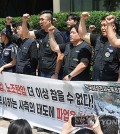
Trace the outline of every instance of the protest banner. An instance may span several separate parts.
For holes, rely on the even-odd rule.
[[[0,115],[6,118],[13,119],[23,118],[28,120],[32,126],[36,126],[60,133],[64,122],[67,121],[70,115],[80,115],[80,113],[90,114],[94,114],[101,115],[106,114],[113,115],[120,119],[120,83],[114,82],[109,82],[75,81],[65,81],[57,80],[35,76],[3,72],[0,76]]]

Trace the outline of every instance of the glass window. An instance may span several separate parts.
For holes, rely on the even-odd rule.
[[[120,6],[120,0],[60,0],[61,11],[72,11],[70,12],[79,11],[94,11],[94,10],[98,11],[102,10],[100,11],[112,11],[119,10]]]
[[[92,9],[92,0],[85,0],[87,1],[83,0],[73,0],[74,2],[74,11],[91,11]]]

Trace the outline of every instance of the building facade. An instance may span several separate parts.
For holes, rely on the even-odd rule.
[[[115,11],[120,9],[120,0],[53,0],[53,11],[56,12],[61,12],[59,11],[67,12],[82,11]]]
[[[7,16],[14,16],[12,17],[21,16],[23,15],[21,14],[28,13],[32,15],[35,14],[39,14],[41,11],[46,10],[51,10],[55,13],[60,12],[66,12],[83,11],[100,11],[98,10],[105,11],[115,11],[120,9],[120,0],[42,0],[44,1],[38,0],[0,0],[0,18],[3,18]]]

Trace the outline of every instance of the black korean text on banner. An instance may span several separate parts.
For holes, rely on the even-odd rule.
[[[50,117],[51,118],[55,118],[55,110],[54,106],[50,106],[43,104],[36,103],[38,104],[36,104],[37,110],[37,114],[43,116]]]
[[[8,97],[4,97],[0,96],[0,105],[2,105],[7,108],[17,109],[17,101],[12,98]]]
[[[112,86],[100,85],[96,85],[86,84],[84,85],[86,90],[91,91],[105,92],[110,93],[115,93],[120,94],[120,87],[118,86]]]

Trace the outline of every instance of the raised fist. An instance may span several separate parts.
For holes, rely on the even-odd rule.
[[[30,15],[26,13],[27,14],[23,14],[22,20],[24,21],[28,21],[30,17]]]
[[[56,27],[52,26],[48,28],[48,32],[51,33],[53,33],[55,29],[55,28]]]
[[[81,18],[86,20],[87,19],[90,17],[90,13],[88,12],[82,12],[81,17]]]
[[[110,24],[114,23],[115,17],[116,16],[110,15],[106,17],[106,21],[109,25]]]

